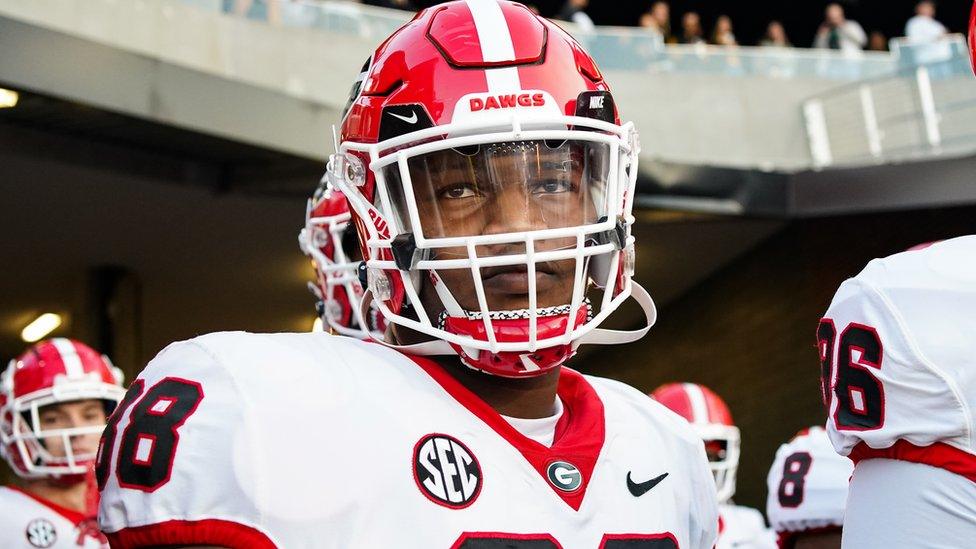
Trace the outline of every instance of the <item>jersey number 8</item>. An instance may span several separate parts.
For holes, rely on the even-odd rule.
[[[166,484],[170,478],[174,459],[179,440],[179,429],[197,408],[204,396],[200,383],[177,378],[167,377],[152,386],[142,397],[145,383],[140,378],[134,382],[107,423],[99,447],[96,466],[96,473],[99,490],[104,489],[110,472],[113,451],[119,423],[128,408],[132,407],[128,424],[122,434],[116,466],[116,474],[121,487],[151,492]]]

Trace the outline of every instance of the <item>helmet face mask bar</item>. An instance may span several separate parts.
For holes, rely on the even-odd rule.
[[[348,240],[355,240],[355,233],[351,223],[351,217],[345,199],[337,190],[327,188],[324,182],[307,204],[305,226],[299,234],[299,247],[312,261],[316,276],[315,282],[309,282],[309,289],[317,299],[317,313],[327,327],[335,333],[360,339],[381,340],[384,336],[385,322],[375,306],[365,311],[360,307],[363,291],[359,276],[360,259],[350,256],[346,249],[353,249]]]
[[[44,429],[42,419],[46,409],[72,403],[95,401],[103,410],[106,419],[125,395],[122,385],[122,371],[113,366],[108,358],[79,342],[61,338],[54,338],[37,344],[11,363],[0,377],[0,453],[17,475],[23,478],[49,478],[71,483],[90,473],[96,456],[95,444],[105,427],[104,421],[88,425],[87,417],[80,425]],[[91,451],[79,452],[74,446],[82,437],[81,451],[88,442],[93,446]]]
[[[720,503],[728,502],[735,493],[737,472],[740,456],[741,435],[739,429],[734,424],[731,413],[726,403],[715,393],[704,385],[677,382],[663,385],[654,390],[650,396],[689,422],[690,426],[703,442],[709,465],[715,480],[718,499]]]
[[[347,196],[361,240],[365,262],[363,307],[375,302],[385,318],[414,343],[400,349],[418,355],[458,355],[465,366],[505,378],[538,376],[563,364],[582,343],[622,343],[639,339],[656,319],[653,302],[640,286],[632,282],[634,255],[632,203],[637,172],[638,139],[632,124],[620,124],[613,98],[598,68],[576,41],[557,26],[532,14],[525,6],[502,0],[464,0],[441,4],[422,11],[376,50],[364,67],[343,117],[340,142],[325,179]],[[629,333],[597,328],[627,297],[634,297],[645,311],[647,326]],[[604,290],[602,296],[587,297],[593,287]]]
[[[698,425],[692,423],[692,427],[703,440],[705,445],[710,468],[715,479],[718,498],[718,502],[728,502],[733,496],[736,489],[737,471],[740,455],[740,432],[738,427],[718,424]]]
[[[399,138],[375,144],[343,143],[334,165],[367,164],[375,179],[375,200],[367,200],[351,176],[361,172],[355,169],[335,169],[326,175],[333,184],[344,191],[358,217],[374,221],[365,225],[368,268],[371,296],[389,321],[449,343],[435,354],[457,352],[468,365],[492,374],[516,377],[535,375],[542,369],[532,355],[557,346],[558,364],[569,358],[581,340],[629,296],[634,263],[631,204],[636,177],[637,138],[632,125],[620,126],[592,119],[559,116],[554,129],[542,129],[537,120],[512,118],[509,126],[447,125],[416,133],[414,144]],[[393,310],[389,271],[400,271],[405,300],[415,317]],[[444,311],[428,311],[422,296],[428,283]],[[591,284],[605,290],[597,311],[585,297]],[[503,360],[501,353],[518,353],[516,360]]]
[[[98,382],[74,388],[71,396],[62,395],[56,396],[54,390],[43,391],[15,400],[9,407],[10,412],[0,422],[0,442],[6,454],[13,449],[17,454],[4,457],[17,463],[14,469],[21,478],[62,478],[88,474],[96,457],[96,452],[76,453],[73,448],[72,439],[79,437],[101,436],[106,424],[79,427],[48,429],[41,428],[41,414],[44,407],[75,401],[98,400],[111,404],[106,407],[106,418],[124,395],[122,387],[110,387]],[[50,446],[55,438],[59,441],[62,455],[55,455]]]

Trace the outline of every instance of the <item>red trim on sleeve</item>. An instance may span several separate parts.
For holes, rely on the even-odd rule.
[[[858,443],[849,454],[850,459],[856,464],[862,460],[878,458],[891,459],[923,464],[943,469],[976,482],[976,456],[967,452],[941,442],[935,443],[929,446],[918,446],[904,440],[897,440],[895,444],[887,448],[875,449],[862,442]]]
[[[195,521],[187,521],[175,520],[137,527],[126,528],[116,532],[106,534],[113,549],[123,549],[153,546],[182,545],[210,545],[224,547],[231,549],[277,549],[277,545],[265,534],[252,527],[229,521],[216,519],[207,519]]]
[[[825,527],[805,529],[805,530],[777,532],[777,545],[778,549],[794,549],[797,541],[803,537],[836,532],[838,533],[842,532],[842,527],[831,525]]]

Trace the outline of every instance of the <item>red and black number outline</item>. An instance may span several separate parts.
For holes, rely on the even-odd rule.
[[[836,339],[836,328],[833,320],[828,318],[822,318],[818,326],[817,333],[817,348],[821,366],[821,390],[823,403],[828,409],[829,414],[830,398],[832,387],[833,368],[834,358],[834,346]]]
[[[882,382],[873,375],[869,368],[881,369],[884,356],[883,343],[876,329],[867,325],[851,322],[840,335],[837,356],[837,378],[833,391],[838,403],[833,416],[836,428],[842,431],[869,431],[883,428],[885,420],[885,396]],[[859,389],[863,398],[864,410],[856,410],[853,406],[853,389]],[[851,355],[854,350],[861,351],[861,362],[854,362]]]
[[[808,452],[795,452],[787,457],[784,461],[782,476],[777,491],[777,495],[780,506],[784,508],[797,508],[803,503],[805,496],[805,480],[812,467],[814,457]],[[787,493],[786,488],[789,483],[793,485],[792,493]],[[799,469],[793,470],[793,464],[799,464]]]
[[[655,534],[605,534],[601,541],[600,549],[679,549],[679,544],[675,536],[670,533],[659,533]]]
[[[513,534],[498,532],[463,532],[450,549],[562,549],[562,545],[550,534]]]
[[[97,454],[95,470],[98,490],[104,490],[109,477],[118,424],[128,408],[142,396],[145,384],[143,379],[136,379],[130,386],[127,392],[106,423],[106,427],[101,437]]]

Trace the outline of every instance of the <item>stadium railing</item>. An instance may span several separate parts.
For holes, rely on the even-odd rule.
[[[811,97],[803,105],[804,114],[814,168],[842,165],[878,164],[932,157],[971,154],[976,148],[976,83],[973,79],[963,35],[954,35],[938,42],[916,45],[902,39],[894,44],[894,57],[900,62],[898,70],[889,75],[845,85]]]
[[[627,27],[599,27],[594,32],[583,32],[568,23],[560,22],[582,42],[605,70],[701,73],[778,78],[812,78],[848,81],[879,77],[907,67],[959,57],[960,50],[966,51],[963,41],[953,38],[934,44],[914,44],[902,39],[891,40],[891,52],[860,52],[850,54],[827,50],[741,46],[729,47],[699,45],[665,45],[658,36],[639,28]],[[182,0],[187,3],[211,10],[285,26],[319,29],[379,41],[413,17],[410,12],[380,8],[342,1],[279,0]]]

